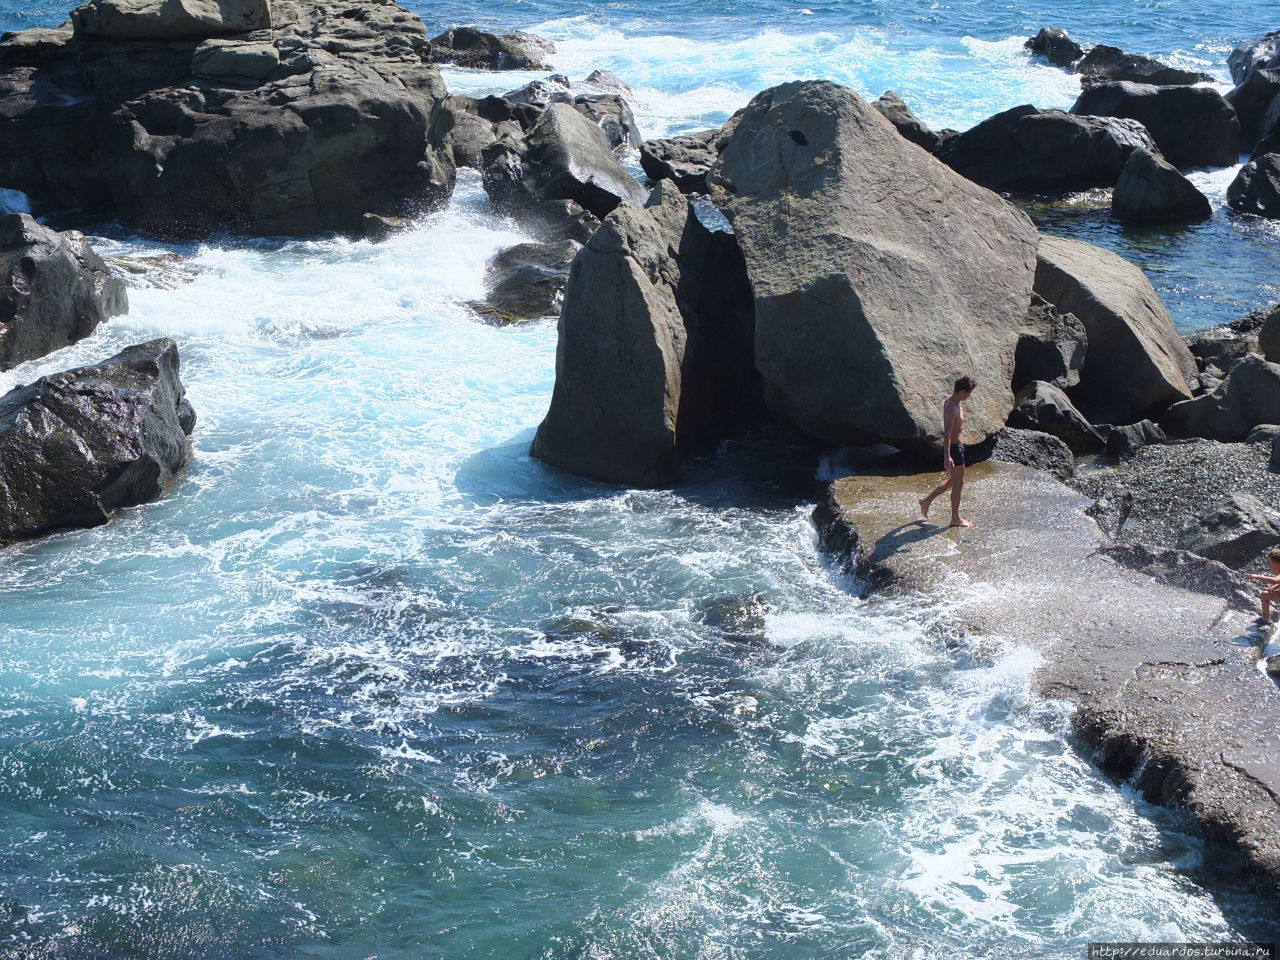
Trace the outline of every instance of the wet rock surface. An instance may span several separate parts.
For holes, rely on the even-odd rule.
[[[105,319],[127,312],[127,300],[124,284],[111,273],[83,236],[74,232],[60,233],[46,228],[26,214],[0,215],[0,371],[28,360],[35,359],[88,336]]]
[[[568,240],[555,243],[523,243],[499,252],[489,262],[486,268],[486,301],[475,305],[482,315],[499,323],[507,323],[558,315],[572,262],[581,246],[578,242]]]
[[[95,526],[106,522],[112,510],[156,499],[190,458],[189,439],[196,417],[183,395],[176,344],[166,338],[131,347],[101,364],[49,375],[0,397],[0,541],[26,539],[58,528]]]
[[[1179,575],[1232,584],[1231,574],[1210,574],[1196,561],[1183,565],[1164,551],[1149,551],[1145,563],[1157,578],[1130,568],[1145,565],[1140,551],[1123,564],[1107,556],[1105,536],[1085,512],[1090,501],[1044,474],[1008,464],[987,464],[968,471],[964,511],[977,525],[963,531],[914,522],[915,503],[936,481],[936,475],[847,477],[834,483],[815,515],[825,545],[875,583],[890,589],[945,592],[957,601],[954,614],[961,628],[980,636],[996,635],[1041,651],[1046,659],[1033,680],[1040,693],[1074,703],[1074,727],[1096,750],[1101,767],[1123,780],[1141,770],[1137,785],[1150,800],[1187,809],[1211,837],[1240,852],[1251,872],[1273,885],[1280,884],[1280,839],[1273,827],[1280,810],[1280,695],[1256,667],[1260,638],[1251,632],[1241,598],[1224,599],[1172,585]],[[954,576],[965,588],[947,589]]]
[[[1235,210],[1275,219],[1280,217],[1280,153],[1267,153],[1245,165],[1229,187],[1227,193],[1228,204]]]
[[[1112,215],[1118,219],[1136,223],[1163,223],[1197,222],[1210,218],[1212,211],[1208,199],[1173,165],[1146,149],[1133,150],[1126,162],[1115,185],[1112,202]]]
[[[1061,28],[1043,28],[1023,45],[1034,54],[1043,56],[1052,64],[1062,67],[1069,67],[1084,55],[1084,49]]]
[[[546,58],[555,52],[554,44],[535,35],[519,32],[497,34],[472,27],[458,27],[446,31],[431,40],[431,61],[438,63],[447,63],[466,68],[486,70],[542,70],[547,68]]]
[[[1115,81],[1127,81],[1159,86],[1192,84],[1214,80],[1211,76],[1203,73],[1175,68],[1147,56],[1129,53],[1113,46],[1099,45],[1092,48],[1074,67],[1086,84]]]

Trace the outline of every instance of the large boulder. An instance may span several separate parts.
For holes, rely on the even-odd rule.
[[[1195,361],[1150,283],[1140,269],[1115,254],[1083,242],[1043,236],[1040,243],[1034,291],[1062,312],[1074,314],[1083,324],[1088,334],[1088,353],[1078,386],[1069,391],[1072,399],[1092,423],[1128,423],[1162,411],[1170,405],[1191,396],[1190,380],[1196,375]]]
[[[1227,61],[1233,82],[1238,85],[1246,82],[1251,74],[1259,69],[1271,69],[1280,68],[1280,29],[1245,41],[1234,48]]]
[[[553,316],[559,312],[571,265],[582,245],[570,239],[552,243],[526,242],[503,250],[490,259],[485,272],[486,300],[481,306],[482,314],[502,323]]]
[[[473,27],[457,27],[446,31],[431,40],[430,54],[433,62],[447,63],[466,68],[486,70],[547,70],[546,57],[555,53],[554,44],[534,35],[521,32],[496,34]]]
[[[123,283],[109,273],[108,268],[79,232],[58,233],[39,224],[27,214],[0,215],[0,371],[28,360],[37,358],[88,336],[104,319],[127,312],[127,298]]]
[[[942,138],[939,133],[932,130],[918,118],[901,97],[895,91],[886,91],[879,99],[872,104],[897,130],[905,138],[930,152],[934,152],[940,144]]]
[[[173,340],[161,339],[131,347],[101,364],[50,375],[0,396],[0,542],[29,538],[57,528],[92,526],[105,523],[111,511],[157,498],[191,456],[188,440],[196,420],[179,379],[179,357]]]
[[[1196,437],[1230,442],[1243,441],[1254,427],[1260,424],[1280,423],[1280,365],[1269,362],[1259,355],[1251,354],[1237,363],[1218,387],[1210,393],[1173,405],[1160,420],[1165,429],[1179,436]]]
[[[670,180],[657,185],[643,208],[626,200],[611,213],[573,262],[559,324],[555,384],[550,408],[533,441],[531,455],[570,472],[607,481],[648,487],[673,482],[683,456],[711,446],[734,421],[760,411],[759,380],[752,368],[752,312],[750,290],[734,236],[708,230]]]
[[[1105,446],[1105,436],[1092,426],[1061,389],[1049,383],[1034,381],[1022,389],[1015,398],[1016,406],[1010,417],[1009,426],[1047,433],[1063,441],[1074,453],[1097,452]]]
[[[1228,187],[1227,198],[1229,205],[1237,211],[1272,218],[1280,218],[1280,153],[1269,153],[1246,164]]]
[[[1159,86],[1126,82],[1112,82],[1088,87],[1081,94],[1071,109],[1072,114],[1087,116],[1108,116],[1137,120],[1145,126],[1166,159],[1177,167],[1230,166],[1238,162],[1240,125],[1233,108],[1216,89],[1206,86]]]
[[[721,129],[710,130],[663,139],[644,141],[640,151],[640,164],[647,176],[656,183],[664,179],[672,179],[683,193],[708,193],[707,174],[718,156],[716,144],[721,135]]]
[[[1252,148],[1263,135],[1269,112],[1280,96],[1280,69],[1264,69],[1252,71],[1247,80],[1224,95],[1235,109],[1241,126],[1241,145]]]
[[[1178,223],[1197,222],[1210,218],[1212,210],[1208,199],[1175,167],[1159,156],[1146,149],[1138,149],[1131,153],[1117,181],[1113,192],[1111,213],[1117,219],[1138,223]]]
[[[902,138],[883,116],[849,89],[824,81],[787,83],[758,94],[740,114],[710,175],[713,200],[733,224],[745,257],[756,304],[756,358],[771,412],[826,443],[854,445],[874,441],[927,450],[941,443],[941,405],[959,375],[975,376],[979,387],[968,404],[967,432],[974,443],[1001,430],[1013,405],[1010,383],[1017,342],[1031,293],[1038,233],[1027,217],[998,196],[967,180]]]
[[[1196,511],[1187,521],[1176,539],[1178,547],[1238,569],[1253,563],[1270,548],[1280,544],[1280,514],[1257,497],[1247,493],[1233,492],[1211,506]]]
[[[1075,66],[1075,70],[1081,74],[1086,84],[1115,81],[1128,81],[1159,86],[1191,84],[1212,81],[1212,77],[1203,73],[1178,69],[1146,56],[1128,53],[1118,48],[1106,45],[1099,45],[1092,48]]]
[[[444,202],[452,191],[454,170],[438,105],[447,95],[437,67],[427,63],[429,45],[422,22],[402,8],[380,0],[272,0],[267,21],[244,14],[268,7],[253,0],[99,0],[75,11],[75,28],[30,44],[20,32],[0,42],[0,183],[27,193],[38,203],[114,216],[165,235],[193,239],[226,229],[259,234],[294,234],[328,230],[359,232],[362,214],[404,215]]]
[[[1043,28],[1023,45],[1034,54],[1043,56],[1051,63],[1060,67],[1069,67],[1084,55],[1084,49],[1068,35],[1066,31],[1060,28]]]
[[[965,132],[944,141],[938,149],[939,158],[966,177],[994,191],[1025,193],[1064,193],[1114,185],[1131,153],[1137,148],[1159,152],[1142,125],[1134,121],[1072,115],[1060,110],[1041,110],[1028,103],[997,114]]]
[[[1280,364],[1280,304],[1276,304],[1255,313],[1262,313],[1262,321],[1257,330],[1257,346],[1263,357],[1268,361],[1272,363]]]

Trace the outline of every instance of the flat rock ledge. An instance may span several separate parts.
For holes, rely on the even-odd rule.
[[[1101,768],[1121,779],[1134,778],[1148,800],[1187,809],[1211,837],[1238,851],[1262,886],[1280,890],[1280,837],[1274,829],[1280,810],[1280,689],[1258,669],[1259,635],[1250,632],[1251,616],[1226,600],[1163,583],[1113,562],[1102,551],[1106,538],[1085,511],[1091,501],[1044,474],[1019,465],[987,463],[971,468],[966,479],[965,513],[976,525],[966,531],[918,522],[917,502],[936,482],[937,474],[847,477],[833,483],[814,514],[825,547],[850,561],[872,586],[892,590],[950,591],[961,626],[971,633],[992,635],[1036,649],[1045,658],[1034,679],[1039,695],[1073,702],[1075,730],[1097,749]],[[950,505],[940,501],[933,508],[944,522]]]

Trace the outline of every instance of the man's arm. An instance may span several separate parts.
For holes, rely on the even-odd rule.
[[[944,465],[948,470],[954,465],[951,454],[951,445],[957,422],[956,412],[950,403],[945,403],[944,408],[944,437],[943,441],[944,455]]]

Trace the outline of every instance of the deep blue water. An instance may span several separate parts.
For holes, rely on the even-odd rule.
[[[1063,708],[1029,697],[1035,656],[1015,646],[985,658],[947,644],[949,616],[981,596],[860,601],[819,553],[809,519],[816,466],[802,453],[761,442],[729,444],[672,492],[627,491],[573,480],[527,458],[554,379],[555,321],[502,329],[479,324],[465,303],[481,295],[485,259],[520,237],[491,214],[475,176],[463,174],[453,205],[383,245],[332,240],[166,247],[120,234],[98,241],[106,255],[180,255],[131,279],[131,311],[72,348],[0,376],[0,390],[161,334],[179,340],[188,392],[200,416],[192,466],[163,500],[94,530],[67,532],[0,552],[0,956],[92,958],[397,958],[1080,957],[1088,940],[1279,939],[1273,904],[1257,900],[1177,813],[1152,807],[1099,775],[1068,737]],[[1076,81],[1024,54],[1021,40],[1045,23],[1225,76],[1224,56],[1237,39],[1276,27],[1274,5],[884,2],[825,4],[452,4],[417,8],[432,28],[465,22],[530,28],[558,41],[557,67],[576,79],[601,66],[631,82],[640,126],[651,136],[719,124],[761,87],[799,76],[831,76],[869,95],[897,88],[930,124],[962,127],[1019,102],[1069,106]],[[1141,263],[1184,330],[1224,320],[1280,297],[1276,229],[1220,209],[1230,170],[1194,175],[1219,206],[1209,224],[1175,231],[1128,231],[1088,204],[1043,215],[1044,228],[1102,243]],[[58,23],[67,4],[0,0],[0,29]],[[529,78],[446,71],[456,91],[507,90]]]

